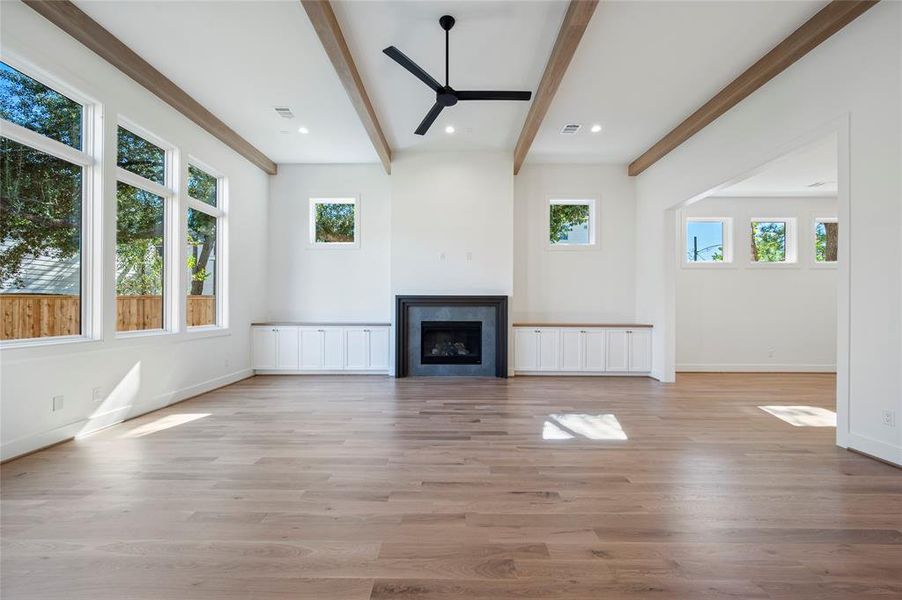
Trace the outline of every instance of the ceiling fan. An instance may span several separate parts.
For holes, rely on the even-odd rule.
[[[445,85],[443,86],[418,65],[394,46],[386,47],[383,52],[410,72],[433,90],[436,94],[436,101],[434,105],[426,115],[415,132],[418,135],[424,135],[444,108],[454,106],[458,101],[493,100],[527,101],[531,99],[531,91],[459,91],[452,88],[448,82],[449,60],[449,32],[455,23],[455,19],[449,15],[444,15],[439,20],[440,25],[445,32]]]

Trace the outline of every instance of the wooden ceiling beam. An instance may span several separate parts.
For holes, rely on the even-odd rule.
[[[878,0],[834,0],[781,42],[629,165],[628,172],[630,176],[638,175],[765,84],[827,39],[876,4]]]
[[[598,3],[598,0],[571,0],[561,26],[543,75],[526,118],[514,151],[514,175],[518,174],[571,61]]]
[[[381,127],[340,27],[331,4],[328,0],[300,0],[309,17],[326,53],[333,65],[380,159],[387,174],[391,172],[392,153]]]
[[[107,30],[68,0],[43,1],[39,0],[23,0],[25,4],[125,74],[232,149],[268,174],[273,175],[277,174],[277,165],[264,154],[190,96]]]

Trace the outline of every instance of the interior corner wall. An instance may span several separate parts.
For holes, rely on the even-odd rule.
[[[270,202],[268,316],[273,320],[390,322],[392,308],[390,267],[391,227],[391,201],[390,178],[378,164],[280,165],[278,174],[272,178]],[[350,196],[357,197],[360,242],[358,247],[336,248],[316,248],[309,243],[309,198]]]
[[[526,164],[514,181],[514,300],[512,316],[514,321],[601,322],[633,322],[635,315],[635,276],[634,263],[635,233],[635,181],[627,175],[626,165],[588,165]],[[548,246],[547,222],[548,202],[552,198],[587,198],[596,200],[596,246],[590,249],[553,249]]]
[[[97,341],[4,349],[0,355],[1,458],[7,459],[71,437],[155,409],[251,375],[249,323],[264,316],[266,283],[267,175],[20,2],[3,2],[0,35],[0,53],[8,60],[16,58],[97,100],[102,105],[105,123],[104,146],[101,168],[103,172],[103,296],[95,300],[102,305],[103,338]],[[117,114],[130,119],[180,149],[182,157],[193,156],[225,175],[228,181],[228,228],[229,330],[215,333],[180,333],[124,339],[115,337],[115,263],[116,199],[114,182],[116,125]],[[64,396],[62,411],[51,412],[53,396]],[[100,388],[102,402],[93,400],[94,388]]]
[[[812,198],[711,198],[696,202],[681,211],[686,217],[715,217],[732,219],[732,259],[731,263],[683,264],[686,248],[684,228],[677,241],[679,261],[676,274],[676,371],[781,372],[835,372],[837,355],[837,266],[815,262],[814,218],[837,217],[836,197]],[[750,259],[750,221],[762,217],[795,219],[797,259],[794,264],[753,264]],[[844,228],[840,223],[840,238]]]
[[[637,180],[637,230],[643,238],[637,245],[637,318],[651,321],[655,326],[653,374],[666,381],[673,380],[675,357],[675,293],[673,284],[675,237],[674,208],[762,165],[832,127],[844,122],[848,129],[848,163],[840,165],[842,199],[843,169],[847,169],[849,216],[845,236],[850,261],[839,266],[839,278],[850,282],[848,312],[848,365],[838,364],[838,386],[848,385],[847,407],[842,406],[844,391],[839,389],[837,443],[902,465],[902,382],[898,374],[902,368],[902,239],[899,234],[902,223],[902,181],[900,177],[902,125],[902,3],[883,2],[876,5],[639,176]],[[882,424],[884,411],[896,411],[896,427]]]

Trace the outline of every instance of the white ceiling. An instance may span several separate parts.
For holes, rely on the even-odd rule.
[[[836,135],[830,135],[824,138],[785,155],[767,164],[745,179],[715,192],[716,196],[754,197],[781,196],[835,196],[837,193],[838,163]]]
[[[79,7],[275,162],[282,163],[378,162],[378,158],[304,10],[299,1],[223,1],[207,2],[179,1],[121,2],[76,0]],[[297,117],[291,120],[282,119],[272,110],[276,106],[289,106]],[[302,125],[309,129],[309,135],[300,135],[297,130]]]
[[[496,150],[513,149],[529,108],[530,102],[463,102],[444,110],[425,136],[416,136],[414,131],[435,101],[435,92],[381,52],[386,46],[394,45],[438,80],[444,83],[444,33],[437,22],[444,13],[454,16],[457,22],[450,32],[450,85],[459,90],[499,89],[536,91],[567,7],[567,1],[442,1],[425,2],[335,2],[336,13],[390,145],[394,150],[458,149],[462,148]],[[452,136],[443,132],[446,125],[453,125],[457,131]]]
[[[823,6],[827,0],[660,2],[607,1],[601,1],[530,151],[529,162],[629,162]],[[378,158],[299,1],[123,2],[77,0],[77,5],[277,163],[378,162]],[[435,100],[429,89],[381,52],[393,44],[438,79],[444,80],[444,37],[437,21],[445,13],[458,19],[451,33],[451,85],[458,89],[521,89],[535,92],[566,9],[566,0],[522,1],[334,2],[335,11],[392,150],[486,149],[513,150],[530,102],[464,102],[445,110],[424,138],[412,133]],[[573,137],[558,134],[562,124],[580,122],[585,128]],[[273,106],[289,106],[297,116],[288,122],[275,115]],[[600,134],[590,134],[588,126],[597,122],[604,127]],[[443,133],[447,124],[455,125],[455,135]],[[310,129],[308,136],[296,132],[301,124]]]
[[[530,151],[527,162],[591,162],[628,163],[637,157],[820,9],[825,1],[741,1],[600,2]],[[583,129],[575,136],[560,135],[559,131],[565,123],[583,123]],[[588,131],[592,123],[602,124],[603,132],[593,135]]]

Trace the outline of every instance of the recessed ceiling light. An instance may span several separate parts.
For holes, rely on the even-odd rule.
[[[593,124],[591,127],[590,131],[593,133],[597,133],[601,131],[603,127],[599,124]]]
[[[452,134],[455,132],[455,128],[451,125],[449,125],[445,127],[445,132],[448,134]]]
[[[308,134],[309,132],[308,128],[301,126],[300,128],[299,126],[298,132],[302,134]]]

